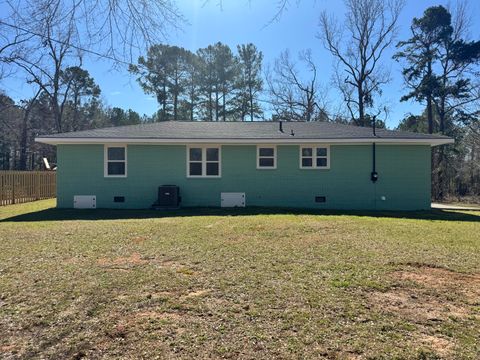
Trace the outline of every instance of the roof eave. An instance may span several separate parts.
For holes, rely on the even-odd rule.
[[[117,143],[126,144],[190,144],[194,143],[201,144],[211,143],[218,144],[302,144],[314,143],[337,144],[351,145],[358,144],[370,144],[374,142],[381,144],[412,145],[425,145],[436,146],[454,143],[454,139],[450,138],[378,138],[374,139],[370,138],[297,138],[277,138],[237,139],[201,138],[184,139],[178,138],[167,138],[163,139],[153,138],[79,138],[54,137],[38,137],[34,140],[41,143],[53,145],[74,144],[113,144]]]

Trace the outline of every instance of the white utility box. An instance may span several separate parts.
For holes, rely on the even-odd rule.
[[[221,194],[221,207],[245,207],[246,200],[245,195],[245,193],[223,192]]]
[[[74,198],[74,202],[73,207],[76,209],[92,209],[96,208],[96,196],[94,195],[75,195]]]

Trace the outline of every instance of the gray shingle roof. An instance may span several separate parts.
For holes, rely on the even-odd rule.
[[[37,140],[42,142],[48,139],[115,139],[159,139],[180,140],[184,139],[215,140],[237,139],[260,140],[270,139],[275,140],[287,139],[291,140],[296,139],[308,140],[325,139],[341,139],[346,140],[367,139],[428,140],[451,140],[444,136],[380,129],[376,129],[376,137],[373,136],[372,129],[368,128],[325,122],[282,122],[283,132],[280,131],[279,122],[220,122],[178,121],[167,121],[154,123],[97,129],[40,136]]]

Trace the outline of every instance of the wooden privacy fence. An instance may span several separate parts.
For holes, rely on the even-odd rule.
[[[51,198],[56,196],[56,173],[52,171],[0,171],[0,206],[18,203],[28,202],[42,199]]]

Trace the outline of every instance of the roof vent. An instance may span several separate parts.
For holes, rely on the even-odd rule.
[[[280,119],[279,124],[279,131],[283,133],[283,123]]]
[[[293,129],[291,129],[291,131],[290,135],[293,136],[295,135]]]

